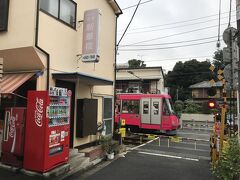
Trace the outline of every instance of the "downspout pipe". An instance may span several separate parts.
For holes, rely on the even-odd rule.
[[[46,86],[46,90],[49,90],[49,85],[50,69],[50,54],[43,49],[38,45],[39,29],[39,0],[37,0],[37,6],[36,21],[35,40],[35,47],[45,54],[47,58],[47,77]]]
[[[117,44],[117,23],[119,15],[116,16],[115,32],[115,57],[114,72],[114,106],[113,104],[114,109],[114,113],[113,113],[114,115],[113,120],[114,118],[114,122],[113,124],[115,125],[116,116],[115,113],[116,97],[117,99],[116,94],[116,79],[117,63],[117,53],[118,49]],[[114,130],[115,132],[115,129]]]

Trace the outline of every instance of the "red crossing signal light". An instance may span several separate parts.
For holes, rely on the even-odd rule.
[[[217,106],[217,104],[215,100],[211,99],[212,100],[209,100],[207,104],[209,109],[215,109]]]

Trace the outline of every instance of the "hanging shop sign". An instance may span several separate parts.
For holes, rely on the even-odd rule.
[[[99,9],[91,9],[93,10],[89,10],[85,11],[84,15],[83,34],[82,53],[82,62],[98,62],[99,60],[99,26],[100,14]]]

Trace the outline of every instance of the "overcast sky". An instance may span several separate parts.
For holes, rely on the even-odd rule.
[[[124,63],[131,59],[139,59],[144,61],[149,66],[161,66],[167,71],[172,70],[176,62],[180,60],[184,62],[185,61],[194,58],[200,61],[206,60],[206,58],[212,60],[213,53],[217,50],[216,46],[218,31],[218,22],[219,0],[153,0],[151,1],[140,5],[134,18],[126,34],[120,44],[120,45],[117,57],[117,63]],[[119,5],[123,10],[123,14],[118,19],[118,39],[121,37],[136,7],[125,9],[126,8],[135,5],[140,1],[138,0],[116,0]],[[222,0],[221,28],[221,36],[224,29],[228,27],[230,0]],[[235,0],[232,0],[232,26],[236,28],[236,13]],[[221,48],[226,45],[221,41]],[[142,0],[143,3],[150,0]]]

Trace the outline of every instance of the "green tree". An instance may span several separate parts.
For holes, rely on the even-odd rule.
[[[146,64],[144,64],[144,61],[135,59],[132,59],[128,61],[129,67],[130,68],[135,68],[146,67]]]
[[[186,101],[186,106],[184,110],[184,113],[190,113],[194,114],[202,112],[201,111],[201,106],[197,104],[192,101]]]
[[[174,109],[178,117],[180,118],[184,108],[184,103],[180,100],[176,100],[178,101],[175,101],[174,105]]]
[[[214,58],[213,63],[213,65],[218,69],[224,69],[222,68],[226,65],[223,61],[223,50],[220,49],[214,52],[213,60]]]
[[[192,60],[184,62],[184,63],[180,61],[176,63],[172,71],[169,71],[166,77],[166,86],[171,88],[170,89],[170,94],[173,98],[175,100],[181,100],[183,101],[191,98],[191,91],[189,88],[190,85],[197,83],[202,81],[209,80],[211,76],[211,73],[209,69],[210,65],[210,61],[207,60],[205,61],[200,62],[195,59],[192,59]]]

